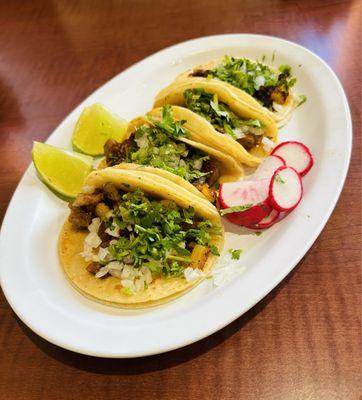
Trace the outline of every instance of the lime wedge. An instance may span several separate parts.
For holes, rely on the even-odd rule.
[[[34,142],[32,152],[32,158],[39,177],[57,196],[64,200],[71,200],[80,192],[86,177],[92,170],[92,157],[77,153],[70,152],[50,145],[38,142]]]
[[[107,140],[111,138],[121,142],[126,139],[127,122],[106,108],[101,104],[96,103],[84,109],[77,122],[73,135],[72,142],[74,150],[93,156],[99,156],[104,154],[103,146]]]

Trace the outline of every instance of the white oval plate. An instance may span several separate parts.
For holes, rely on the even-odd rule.
[[[68,213],[67,205],[52,194],[37,180],[33,166],[28,168],[13,197],[3,223],[0,244],[0,274],[2,288],[12,308],[25,324],[42,337],[55,344],[80,353],[108,357],[133,357],[155,354],[185,346],[217,331],[247,311],[273,289],[292,269],[308,250],[325,225],[337,201],[345,179],[350,159],[352,135],[350,113],[344,92],[334,73],[321,59],[301,46],[277,38],[255,35],[219,35],[185,42],[156,53],[121,73],[91,95],[70,114],[50,136],[48,143],[70,149],[70,139],[75,122],[84,106],[96,102],[101,102],[122,116],[129,119],[149,110],[157,92],[171,81],[179,73],[187,68],[227,54],[261,59],[264,54],[270,62],[274,51],[276,64],[291,64],[297,78],[297,92],[307,95],[308,101],[296,111],[291,121],[280,133],[280,140],[293,139],[301,140],[311,148],[315,158],[315,166],[304,179],[305,194],[297,210],[261,236],[242,234],[237,227],[227,226],[225,249],[244,248],[240,262],[245,268],[244,272],[222,286],[213,289],[211,281],[206,281],[184,296],[168,304],[151,309],[135,311],[122,310],[98,304],[85,298],[72,288],[62,273],[57,254],[57,242],[59,231]]]

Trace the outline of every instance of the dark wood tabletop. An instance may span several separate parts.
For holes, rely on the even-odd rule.
[[[54,346],[30,331],[15,315],[0,291],[0,400],[25,399],[155,399],[332,400],[336,399],[353,400],[361,398],[361,324],[360,248],[361,198],[360,137],[361,129],[361,5],[359,1],[318,0],[228,1],[197,0],[135,1],[32,1],[0,0],[0,216],[1,220],[17,184],[31,160],[32,140],[44,141],[65,116],[84,98],[109,79],[137,61],[169,45],[200,36],[225,33],[258,33],[278,36],[304,45],[328,62],[340,78],[347,94],[353,117],[354,137],[353,155],[346,184],[337,206],[325,228],[306,256],[286,279],[254,308],[222,330],[190,346],[164,354],[139,359],[119,360],[100,359],[79,355]]]

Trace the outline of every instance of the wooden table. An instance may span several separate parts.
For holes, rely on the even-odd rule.
[[[361,181],[360,156],[361,71],[360,66],[360,1],[261,1],[206,1],[169,0],[165,1],[29,1],[1,0],[0,5],[0,215],[2,219],[15,187],[31,159],[30,153],[33,140],[43,141],[68,113],[87,95],[126,67],[158,50],[178,42],[205,35],[239,32],[251,32],[280,36],[304,45],[326,60],[338,74],[347,93],[353,117],[355,141],[352,161],[344,191],[328,224],[309,252],[291,274],[272,292],[249,312],[219,332],[193,345],[165,354],[142,359],[124,360],[99,359],[78,355],[51,345],[33,333],[17,319],[1,292],[0,297],[0,400],[30,399],[180,399],[307,400],[359,399],[361,394],[360,381],[360,259],[360,185]]]

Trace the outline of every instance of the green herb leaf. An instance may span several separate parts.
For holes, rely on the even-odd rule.
[[[254,205],[252,204],[244,204],[246,205],[235,206],[223,209],[220,210],[220,214],[223,216],[227,214],[238,212],[240,212],[245,211],[249,209]]]
[[[219,101],[217,95],[206,92],[203,88],[198,88],[194,89],[187,89],[184,93],[185,104],[187,108],[201,116],[211,123],[216,130],[222,133],[230,135],[234,140],[238,140],[234,130],[237,129],[243,128],[244,133],[250,135],[259,135],[263,134],[264,125],[258,119],[253,119],[245,120],[233,113],[228,105]]]
[[[296,107],[298,107],[305,103],[307,101],[307,97],[304,95],[300,95],[299,98],[299,100]]]
[[[243,249],[236,249],[238,250],[230,249],[229,250],[230,255],[231,253],[231,258],[234,260],[239,260],[242,250]]]
[[[285,184],[285,181],[281,178],[279,174],[276,174],[275,179],[276,182],[283,184]]]
[[[220,256],[220,254],[216,246],[215,245],[211,245],[210,248],[211,253],[216,256]]]

